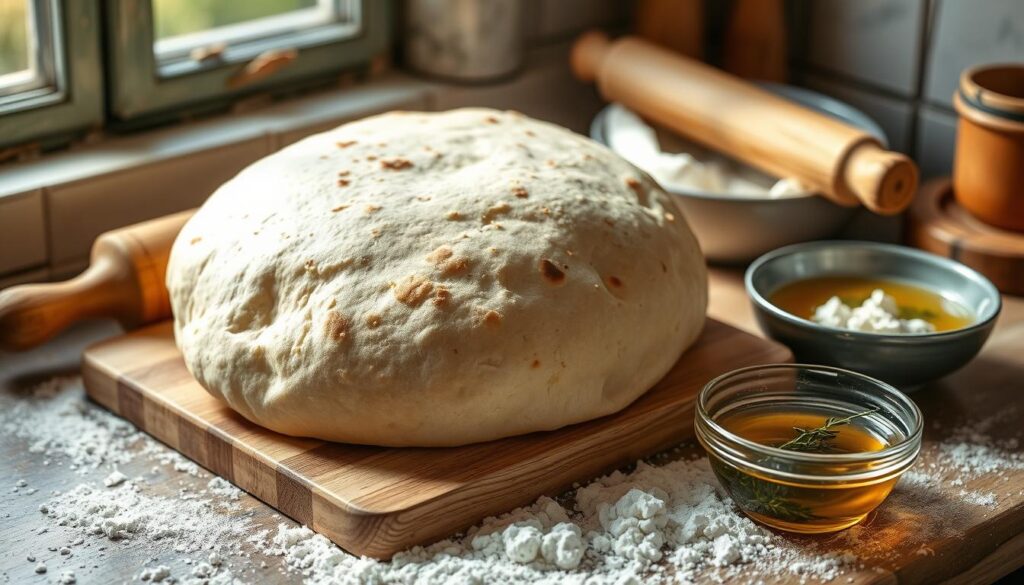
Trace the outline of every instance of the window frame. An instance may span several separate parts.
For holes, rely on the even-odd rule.
[[[74,2],[63,2],[59,0],[28,0],[36,12],[42,6],[46,12],[42,17],[48,19],[50,27],[47,38],[37,41],[36,54],[29,57],[31,62],[52,53],[51,63],[43,63],[43,83],[34,88],[6,96],[0,109],[0,148],[26,144],[48,145],[65,141],[70,134],[90,128],[99,128],[104,122],[104,89],[101,52],[99,0],[78,0]]]
[[[355,0],[360,19],[357,32],[338,41],[315,29],[288,34],[288,48],[298,49],[293,61],[271,75],[239,87],[231,83],[251,60],[268,47],[275,37],[242,45],[232,54],[211,63],[200,62],[182,63],[174,68],[157,62],[154,45],[155,31],[152,0],[108,0],[107,23],[107,50],[109,109],[115,123],[172,115],[180,111],[222,104],[240,96],[319,77],[325,77],[368,62],[376,55],[387,51],[390,36],[391,0]],[[333,27],[354,26],[336,22]]]

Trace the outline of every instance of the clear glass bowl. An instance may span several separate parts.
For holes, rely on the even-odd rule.
[[[795,364],[776,364],[734,370],[707,383],[698,396],[695,420],[696,436],[707,451],[712,468],[725,490],[748,516],[768,526],[792,532],[815,533],[838,531],[860,522],[886,498],[902,473],[912,465],[920,451],[923,422],[921,413],[912,400],[889,384],[854,372],[831,367]],[[884,445],[881,450],[843,453],[821,453],[786,450],[749,440],[727,430],[721,422],[734,418],[797,412],[843,417],[874,409],[871,414],[855,419],[857,427]],[[845,426],[834,427],[841,433]]]

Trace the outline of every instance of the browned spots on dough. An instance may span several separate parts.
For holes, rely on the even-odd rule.
[[[436,265],[451,257],[454,253],[450,246],[442,245],[426,256],[427,261]]]
[[[669,212],[665,212],[664,214],[664,218],[669,222],[675,222],[675,215]]]
[[[456,257],[442,263],[438,266],[443,276],[451,276],[462,273],[468,269],[470,263],[468,258],[464,257]]]
[[[371,229],[371,237],[375,239],[380,237],[382,234],[382,230],[379,228],[375,228]]]
[[[460,212],[456,211],[451,211],[446,214],[447,219],[454,221],[458,221],[458,220],[462,219],[462,215]]]
[[[350,322],[345,317],[338,312],[332,310],[327,312],[326,319],[324,325],[324,333],[330,339],[340,342],[345,341],[348,335]]]
[[[351,182],[350,180],[342,178],[337,179],[337,186],[342,187],[348,186]]]
[[[194,245],[198,243],[202,240],[202,236],[196,236],[198,237],[193,237],[190,241],[190,245]]]
[[[353,140],[348,140],[350,141],[345,141],[337,142],[336,145],[337,147],[342,149],[347,148],[356,144],[357,144],[357,141]]]
[[[487,209],[481,217],[481,221],[485,224],[489,224],[499,215],[508,213],[511,209],[510,205],[505,202],[500,202]]]
[[[638,195],[642,193],[642,183],[637,179],[633,177],[629,177],[625,179],[625,184]]]
[[[527,136],[534,137],[536,136],[536,133],[531,130],[526,130],[525,133]]]
[[[557,164],[555,160],[551,159],[546,159],[545,163],[548,167],[555,168],[557,167]]]
[[[531,364],[531,368],[536,369],[540,367],[541,363],[538,359],[534,359]]]
[[[311,260],[307,260],[304,264],[304,266],[307,270],[311,270],[316,268],[316,264],[315,260],[309,259]]]
[[[378,157],[375,155],[370,154],[372,155],[367,155],[366,158],[367,161],[373,161],[377,160]]]
[[[341,177],[345,177],[350,175],[351,174],[349,170],[343,170],[338,172],[338,176]]]
[[[493,116],[487,116],[485,119],[486,122],[492,124],[499,124],[499,119]]]
[[[618,277],[614,276],[609,276],[607,279],[607,283],[614,288],[620,288],[623,286],[623,282]]]
[[[380,326],[382,322],[382,317],[377,314],[370,314],[366,316],[365,321],[368,328],[374,329]]]
[[[485,326],[495,328],[500,327],[502,320],[502,315],[496,311],[492,310],[488,310],[481,316],[481,323]]]
[[[467,269],[469,265],[469,260],[464,257],[455,257],[453,251],[450,246],[442,245],[426,256],[427,261],[432,264],[445,276],[450,276],[461,272]]]
[[[431,302],[436,307],[440,309],[446,307],[450,303],[451,297],[451,293],[447,288],[438,286],[434,292],[434,297]]]
[[[528,198],[529,194],[528,190],[522,186],[517,186],[512,189],[513,195],[518,198]]]
[[[394,290],[394,296],[400,302],[409,306],[418,306],[429,296],[433,289],[433,283],[418,275],[413,275],[406,278],[403,282],[398,284]]]
[[[364,208],[364,212],[367,214],[371,214],[381,209],[381,206],[371,204],[367,204]]]
[[[553,284],[561,284],[565,278],[565,273],[558,266],[548,259],[542,259],[539,264],[539,269],[544,278]]]
[[[426,196],[420,195],[421,196],[416,196],[416,199],[423,202],[430,201],[431,197],[430,196]]]
[[[401,158],[392,158],[390,159],[385,159],[381,160],[381,164],[382,168],[390,170],[401,170],[411,168],[414,164],[407,159]]]
[[[332,212],[339,212],[344,210],[348,208],[350,206],[347,204],[341,204],[331,209]]]

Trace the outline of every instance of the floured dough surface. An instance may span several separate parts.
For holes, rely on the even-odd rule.
[[[185,227],[173,246],[167,277],[177,341],[189,369],[201,384],[247,418],[281,433],[347,442],[383,445],[455,445],[550,429],[612,413],[628,405],[665,374],[702,329],[707,299],[706,271],[698,245],[673,201],[650,179],[604,147],[564,129],[516,114],[482,109],[465,109],[441,113],[391,113],[358,121],[306,139],[251,165],[215,192]]]

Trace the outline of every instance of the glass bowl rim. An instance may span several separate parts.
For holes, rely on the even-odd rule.
[[[698,394],[695,411],[699,421],[717,433],[745,448],[767,457],[807,463],[870,463],[895,457],[901,460],[905,455],[915,457],[920,447],[924,424],[923,415],[914,401],[908,396],[890,384],[869,376],[837,367],[802,363],[779,363],[749,366],[724,373],[712,379],[704,385]],[[784,370],[802,370],[811,369],[856,377],[870,383],[907,406],[912,414],[911,431],[902,441],[879,450],[853,453],[825,454],[785,450],[752,441],[729,431],[712,419],[705,406],[706,399],[711,390],[729,378],[755,371]]]

